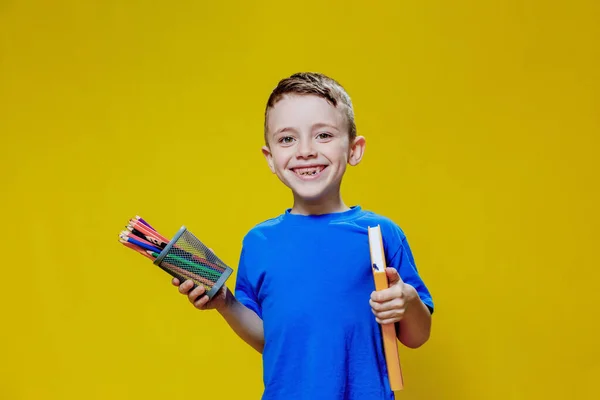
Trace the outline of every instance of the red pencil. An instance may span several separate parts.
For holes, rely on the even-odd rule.
[[[130,243],[122,239],[118,240],[124,245],[132,249],[146,257],[153,261],[156,259],[150,255],[143,250],[133,244]]]
[[[169,240],[156,231],[149,229],[147,226],[140,222],[133,219],[129,221],[131,226],[136,229],[145,234],[152,236],[154,236],[163,241],[167,243],[169,242]]]

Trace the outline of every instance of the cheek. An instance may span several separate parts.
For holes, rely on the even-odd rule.
[[[349,152],[346,146],[337,146],[331,149],[333,151],[328,151],[325,155],[329,160],[330,162],[335,163],[342,167],[346,165],[349,159]]]
[[[273,162],[274,166],[278,169],[285,169],[289,162],[290,158],[288,154],[284,151],[278,151],[277,153],[273,154]]]

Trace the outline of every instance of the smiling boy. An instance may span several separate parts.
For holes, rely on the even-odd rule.
[[[409,246],[402,230],[392,220],[359,207],[345,205],[340,190],[346,167],[359,165],[365,149],[365,138],[357,135],[351,100],[340,84],[325,75],[314,73],[298,73],[280,81],[267,102],[264,128],[265,146],[261,149],[271,171],[291,190],[293,205],[278,216],[254,226],[244,238],[238,267],[235,294],[225,287],[209,303],[201,286],[191,291],[192,282],[172,282],[198,309],[217,309],[234,331],[246,342],[263,355],[264,399],[309,400],[377,400],[394,398],[388,380],[379,324],[396,324],[399,342],[408,347],[417,348],[429,339],[433,306],[431,295],[419,275]],[[381,225],[387,263],[388,289],[375,293],[370,261],[367,227]]]

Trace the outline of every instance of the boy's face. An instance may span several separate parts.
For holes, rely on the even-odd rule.
[[[364,138],[358,137],[350,144],[347,121],[343,112],[322,98],[314,95],[287,95],[269,110],[267,124],[267,138],[269,145],[262,148],[272,172],[276,174],[282,182],[292,190],[297,200],[311,202],[327,200],[329,196],[337,196],[347,164],[356,165],[361,159],[364,147]]]

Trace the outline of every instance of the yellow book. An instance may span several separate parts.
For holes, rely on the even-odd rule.
[[[389,380],[392,391],[402,390],[404,386],[399,356],[395,324],[381,325],[382,335]],[[386,271],[386,262],[380,226],[378,226],[368,228],[369,244],[370,248],[371,264],[374,277],[376,291],[380,291],[389,287]]]

